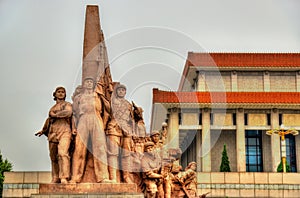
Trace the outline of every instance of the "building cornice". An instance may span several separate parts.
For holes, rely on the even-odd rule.
[[[244,107],[267,108],[281,108],[287,107],[300,109],[300,92],[180,92],[162,91],[157,89],[153,89],[153,104],[158,103],[164,104],[168,106],[191,106],[200,108],[207,107],[217,106],[232,107]]]

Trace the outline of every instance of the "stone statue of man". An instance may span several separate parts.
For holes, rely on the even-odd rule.
[[[145,192],[145,197],[153,198],[158,197],[163,198],[164,194],[162,182],[163,177],[160,173],[161,169],[161,159],[157,152],[154,151],[154,143],[150,141],[145,143],[144,148],[145,153],[144,154],[141,161],[143,176],[143,181],[146,187]]]
[[[112,97],[111,105],[112,113],[112,117],[116,122],[122,134],[122,140],[120,144],[122,152],[121,153],[121,165],[123,176],[123,180],[127,183],[133,183],[132,178],[130,173],[132,168],[131,158],[131,154],[133,147],[133,140],[132,138],[134,134],[134,128],[133,109],[132,104],[125,99],[126,92],[126,88],[125,85],[119,84],[117,84],[115,88],[114,94]],[[111,142],[110,140],[109,144],[113,144],[112,140]]]
[[[105,135],[102,117],[101,118],[101,113],[104,107],[104,102],[101,101],[100,93],[95,92],[95,86],[96,84],[93,78],[88,77],[84,80],[81,94],[77,95],[73,105],[74,111],[76,113],[75,117],[77,121],[77,134],[75,142],[75,149],[73,154],[72,165],[72,183],[77,183],[81,182],[84,172],[86,164],[86,160],[87,148],[93,154],[94,170],[97,183],[105,183],[110,182],[108,178],[107,157],[106,137]],[[89,138],[91,141],[91,146],[88,146],[89,142]]]

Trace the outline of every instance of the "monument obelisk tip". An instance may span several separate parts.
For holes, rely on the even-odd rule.
[[[96,5],[87,5],[86,10],[85,24],[84,37],[83,54],[82,75],[82,83],[86,77],[93,78],[96,82],[103,73],[105,68],[104,61],[106,53],[105,49],[104,38],[103,33],[100,26],[99,7]]]
[[[87,5],[86,10],[85,24],[84,39],[83,56],[83,60],[91,50],[97,45],[104,40],[102,32],[100,25],[99,8],[97,5]]]

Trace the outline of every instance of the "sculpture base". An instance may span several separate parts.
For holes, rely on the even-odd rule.
[[[5,172],[5,180],[3,186],[3,192],[2,197],[5,198],[22,198],[26,197],[43,198],[81,198],[85,197],[92,198],[104,198],[108,197],[112,198],[117,197],[115,198],[125,197],[140,198],[144,197],[143,193],[140,193],[137,188],[136,184],[115,183],[111,184],[107,183],[90,183],[68,184],[53,184],[49,183],[51,180],[51,172]]]
[[[29,198],[144,198],[144,195],[140,193],[98,193],[96,194],[45,194],[41,195],[35,194],[37,195],[31,195],[31,197]]]
[[[56,197],[65,198],[85,198],[83,197],[90,198],[100,198],[98,197],[104,198],[108,197],[110,198],[131,197],[138,198],[142,198],[145,196],[141,193],[137,193],[137,188],[135,184],[116,183],[112,184],[104,183],[81,183],[77,184],[39,184],[39,194],[34,194],[30,196],[33,198],[58,198]]]
[[[115,183],[114,184],[106,183],[79,183],[77,184],[39,184],[39,194],[80,194],[107,193],[137,193],[137,189],[136,184]]]

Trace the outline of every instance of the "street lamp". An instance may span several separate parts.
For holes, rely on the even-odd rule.
[[[297,130],[293,129],[285,129],[284,125],[282,125],[281,124],[280,129],[273,129],[266,131],[267,136],[268,135],[277,134],[281,137],[281,150],[282,158],[283,172],[286,172],[286,146],[285,135],[291,134],[295,136],[299,134],[299,132]]]

